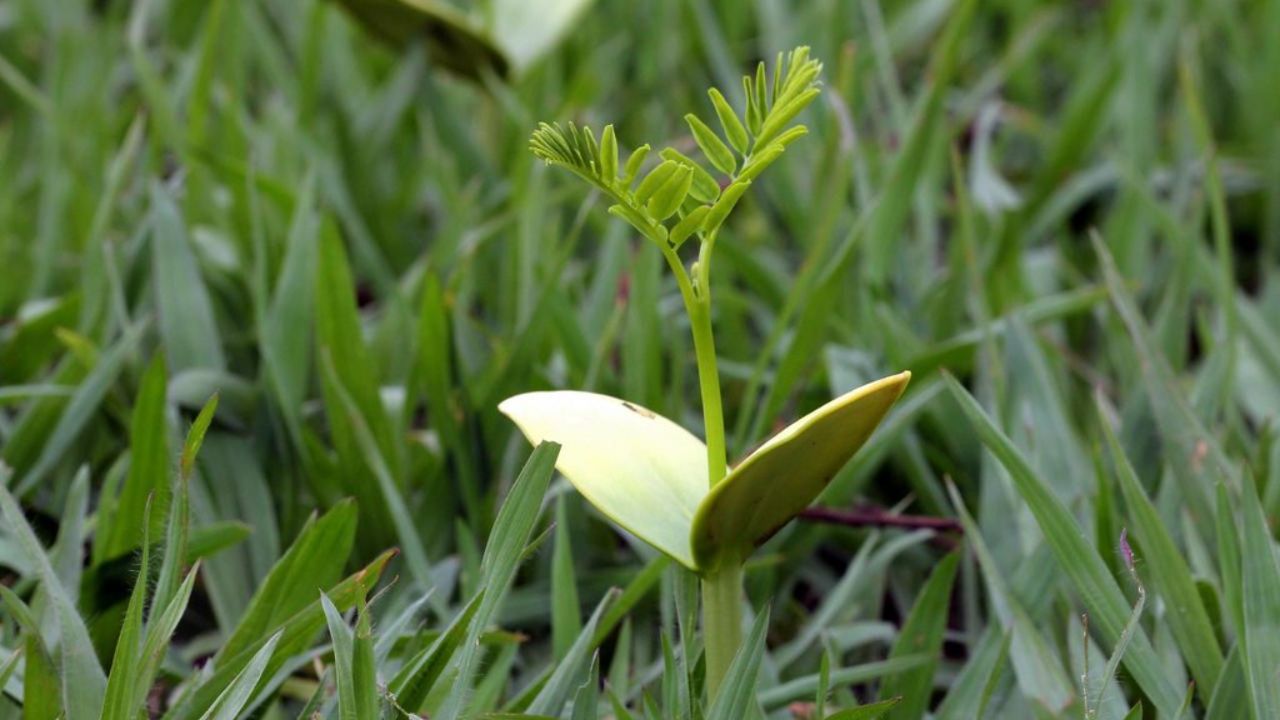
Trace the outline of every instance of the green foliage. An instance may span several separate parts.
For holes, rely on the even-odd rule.
[[[819,94],[818,80],[823,65],[809,56],[809,47],[800,47],[784,58],[779,54],[770,87],[764,62],[760,62],[756,75],[743,77],[744,87],[748,87],[745,117],[757,119],[748,134],[738,113],[731,108],[720,91],[713,88],[709,94],[729,144],[695,113],[683,116],[704,159],[726,179],[724,191],[706,168],[670,147],[660,152],[664,160],[640,177],[650,145],[642,145],[629,157],[622,176],[617,175],[618,148],[613,125],[606,125],[599,142],[590,127],[542,123],[530,138],[530,147],[536,157],[574,172],[616,202],[608,209],[653,242],[677,248],[691,235],[712,240],[754,177],[779,158],[788,145],[806,132],[804,126],[787,127]],[[679,211],[674,223],[668,220]]]
[[[959,560],[958,555],[950,554],[943,559],[930,575],[910,613],[903,624],[902,630],[890,653],[890,659],[913,656],[937,658],[940,654],[946,622],[946,611]],[[887,702],[899,697],[905,701],[895,705],[886,715],[891,718],[921,718],[928,706],[929,692],[936,669],[936,664],[928,663],[923,666],[888,676],[880,689],[882,702]]]
[[[1280,407],[1280,94],[1280,2],[1040,3],[916,0],[845,3],[311,0],[113,2],[13,0],[0,4],[0,672],[0,718],[381,718],[767,718],[1272,718],[1277,710],[1280,466],[1275,408]],[[712,701],[697,574],[612,521],[554,471],[555,450],[533,451],[496,405],[514,393],[574,389],[635,401],[697,438],[688,464],[731,479],[770,438],[835,397],[905,369],[913,380],[854,457],[835,468],[812,512],[774,529],[793,509],[759,493],[734,551],[752,550],[728,602],[757,612],[723,627],[745,640]],[[722,438],[698,424],[705,403],[695,328],[714,326]],[[696,567],[683,505],[659,502]]]

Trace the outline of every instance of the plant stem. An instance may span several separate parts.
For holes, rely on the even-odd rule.
[[[710,315],[710,305],[705,288],[701,288],[703,294],[697,298],[693,307],[689,309],[700,387],[707,451],[709,484],[712,488],[723,479],[727,472],[725,439],[722,402]]]
[[[707,266],[703,266],[693,282],[680,259],[661,239],[655,239],[676,279],[690,322],[693,336],[704,422],[704,432],[707,450],[709,484],[713,487],[726,476],[727,469],[725,433],[719,379],[711,321],[709,279],[705,272]]]
[[[714,236],[704,240],[691,283],[686,275],[681,290],[688,289],[684,296],[693,336],[700,388],[706,441],[709,485],[714,488],[727,474],[726,445],[722,403],[711,319],[710,262]],[[701,585],[702,594],[703,634],[706,663],[706,686],[708,702],[713,702],[742,641],[742,587],[743,569],[741,561],[735,559],[704,575]],[[682,264],[678,275],[685,275]]]
[[[742,563],[734,558],[705,576],[702,583],[703,633],[706,658],[706,684],[708,700],[712,703],[742,641]],[[690,311],[702,401],[708,458],[708,475],[711,488],[722,481],[727,473],[727,467],[722,404],[711,323],[709,289],[704,275],[699,285],[697,301]]]
[[[850,527],[887,527],[913,529],[928,529],[963,534],[963,527],[959,521],[951,518],[911,515],[892,514],[881,509],[869,509],[848,511],[824,507],[811,507],[801,512],[799,517],[808,520]]]
[[[727,475],[726,445],[723,412],[710,309],[710,251],[714,241],[713,237],[704,241],[692,279],[675,251],[666,246],[663,238],[654,238],[675,276],[691,325],[698,371],[706,441],[709,485],[713,487]],[[706,662],[706,686],[708,701],[713,702],[742,641],[742,589],[743,567],[740,559],[725,560],[720,567],[704,575],[701,583],[704,643]]]
[[[706,575],[701,582],[703,609],[703,634],[706,665],[706,686],[708,702],[713,702],[742,641],[742,591],[743,567],[741,562],[733,561]]]

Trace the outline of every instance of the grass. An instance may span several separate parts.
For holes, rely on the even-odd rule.
[[[1047,4],[967,0],[602,3],[545,14],[571,24],[504,36],[510,68],[471,45],[463,64],[417,42],[385,44],[332,2],[11,1],[0,14],[0,718],[408,717],[717,718],[1270,718],[1280,716],[1279,452],[1275,424],[1280,401],[1280,1]],[[817,500],[834,511],[788,523],[745,563],[743,643],[718,694],[707,698],[697,576],[611,524],[554,472],[556,446],[528,447],[496,405],[513,394],[542,389],[585,389],[628,399],[701,433],[704,418],[693,337],[668,261],[591,190],[527,150],[539,121],[615,128],[616,143],[700,151],[684,112],[715,122],[711,85],[741,109],[740,75],[801,43],[825,63],[823,95],[798,118],[810,129],[741,198],[716,239],[714,327],[727,455],[734,464],[788,423],[870,379],[909,369],[913,382],[881,427]]]

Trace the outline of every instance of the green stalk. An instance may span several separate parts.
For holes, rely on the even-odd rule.
[[[709,278],[705,275],[705,264],[692,282],[677,254],[660,238],[651,238],[658,244],[677,281],[691,325],[700,387],[707,455],[709,484],[713,487],[727,475],[726,445],[720,388],[713,333],[711,325]]]
[[[706,667],[706,685],[708,702],[713,702],[742,641],[742,621],[743,613],[742,594],[743,564],[736,560],[707,574],[702,580],[701,587],[703,606],[703,630]]]
[[[704,241],[692,283],[675,253],[668,250],[664,254],[676,275],[690,321],[697,364],[706,440],[709,484],[713,487],[727,476],[727,467],[723,411],[710,310],[710,252],[714,237]],[[741,561],[733,560],[706,574],[701,581],[704,644],[706,663],[706,686],[708,700],[713,702],[742,641],[741,625],[743,616],[742,589],[743,568]]]
[[[693,307],[689,309],[700,388],[707,452],[709,485],[713,487],[723,479],[727,473],[725,438],[722,404],[713,335],[711,325],[709,299],[705,294],[698,298]]]

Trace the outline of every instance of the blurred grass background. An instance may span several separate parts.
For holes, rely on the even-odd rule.
[[[834,481],[821,502],[956,517],[947,478],[973,513],[991,557],[964,562],[950,607],[945,662],[931,682],[945,692],[977,654],[990,596],[978,563],[1022,592],[1059,686],[996,672],[993,718],[1079,712],[1079,583],[1056,575],[1041,523],[945,389],[943,369],[966,381],[1133,598],[1115,543],[1134,512],[1116,485],[1095,406],[1099,402],[1215,619],[1216,651],[1225,656],[1247,627],[1219,552],[1215,486],[1241,471],[1256,480],[1257,496],[1230,482],[1235,504],[1280,516],[1280,455],[1272,438],[1280,390],[1280,10],[1277,0],[1085,2],[914,0],[594,3],[550,51],[505,79],[489,68],[445,69],[422,42],[389,48],[329,1],[9,0],[0,5],[0,455],[32,523],[53,540],[82,467],[91,479],[94,537],[78,599],[102,656],[109,657],[130,583],[110,561],[131,553],[148,491],[164,495],[185,424],[215,391],[220,401],[192,483],[193,524],[220,550],[204,564],[172,676],[236,626],[260,581],[312,514],[355,496],[360,520],[352,568],[397,545],[395,607],[428,586],[443,618],[474,593],[483,541],[527,451],[494,406],[512,393],[551,387],[596,390],[630,399],[697,428],[699,409],[689,331],[661,258],[568,177],[542,166],[525,148],[539,119],[616,126],[623,148],[665,141],[694,152],[681,116],[711,110],[704,90],[714,84],[740,107],[740,74],[800,43],[826,62],[824,97],[803,117],[811,131],[740,204],[720,243],[715,321],[733,458],[838,392],[901,368],[916,373],[910,391],[875,440]],[[846,659],[878,658],[950,541],[892,530],[854,589],[839,582],[869,530],[798,522],[768,544],[747,576],[753,601],[774,603],[771,644],[793,654],[766,669],[775,684],[817,666],[811,645],[819,634]],[[652,551],[620,538],[560,482],[552,490],[571,575],[556,574],[551,551],[536,554],[504,607],[503,622],[533,638],[509,664],[514,685],[535,659],[562,654],[607,587],[630,582]],[[1175,685],[1185,687],[1192,655],[1158,608],[1143,618]],[[660,658],[656,628],[673,626],[680,583],[669,570],[655,604],[636,611],[647,653]],[[1109,691],[1110,710],[1126,710],[1138,694],[1129,683]],[[0,558],[16,583],[30,568],[3,543]],[[1201,683],[1192,711],[1207,713],[1214,688]],[[550,627],[549,603],[576,606]],[[810,639],[806,617],[827,607]],[[840,608],[819,602],[841,587]]]

